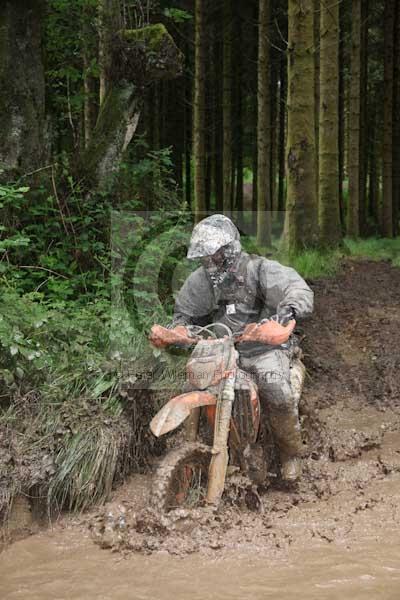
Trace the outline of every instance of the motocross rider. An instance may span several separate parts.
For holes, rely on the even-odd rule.
[[[215,321],[225,323],[235,333],[241,332],[250,323],[268,321],[273,327],[269,345],[255,341],[243,341],[237,344],[240,367],[253,376],[258,386],[261,400],[267,408],[271,425],[280,456],[282,479],[289,482],[297,480],[301,474],[301,459],[302,443],[298,410],[290,384],[291,334],[296,320],[311,315],[313,308],[313,292],[294,269],[283,266],[278,262],[244,252],[241,247],[239,230],[227,216],[215,214],[204,219],[195,226],[191,237],[187,258],[201,261],[201,266],[188,277],[177,295],[172,326],[180,326],[205,325]],[[281,324],[289,322],[288,328]]]

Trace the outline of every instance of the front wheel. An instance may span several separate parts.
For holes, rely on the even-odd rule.
[[[152,487],[151,500],[153,507],[157,510],[165,512],[178,508],[194,508],[204,503],[207,492],[209,466],[211,458],[211,448],[201,443],[187,443],[182,446],[169,452],[161,462],[155,473]]]

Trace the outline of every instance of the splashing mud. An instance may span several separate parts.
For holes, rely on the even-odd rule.
[[[335,599],[339,598],[398,600],[400,581],[400,377],[400,346],[395,322],[400,314],[400,271],[385,263],[345,262],[338,279],[313,282],[317,302],[315,318],[304,326],[304,346],[308,377],[304,393],[303,428],[307,435],[308,449],[302,481],[295,487],[285,487],[276,480],[267,490],[250,488],[245,481],[232,478],[223,504],[219,512],[203,509],[194,511],[176,510],[164,516],[149,509],[150,475],[135,475],[115,492],[110,502],[101,509],[80,519],[67,519],[54,526],[53,530],[16,543],[0,556],[0,597],[11,600],[29,595],[30,599],[50,600],[56,598],[167,598],[239,598],[274,598]]]

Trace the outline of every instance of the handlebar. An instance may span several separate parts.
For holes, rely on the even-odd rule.
[[[174,345],[178,346],[189,347],[199,342],[202,333],[206,332],[214,339],[219,339],[218,335],[212,330],[218,327],[224,329],[227,335],[221,337],[227,337],[235,342],[256,342],[263,343],[267,345],[280,345],[288,340],[296,325],[296,321],[292,318],[285,326],[272,318],[264,320],[260,323],[251,323],[245,326],[244,330],[240,333],[234,334],[230,328],[224,323],[217,322],[204,326],[190,326],[190,329],[183,325],[179,325],[172,329],[168,329],[159,325],[153,325],[149,338],[150,342],[157,348],[163,348]],[[194,333],[194,338],[189,334]]]

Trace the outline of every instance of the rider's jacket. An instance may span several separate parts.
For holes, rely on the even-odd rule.
[[[292,268],[284,266],[277,262],[256,255],[252,255],[242,252],[235,268],[231,269],[221,284],[215,288],[207,271],[202,266],[194,271],[187,279],[176,297],[173,325],[182,324],[188,325],[192,324],[201,325],[216,321],[224,323],[230,327],[234,333],[241,331],[249,322],[258,322],[277,313],[282,313],[285,309],[293,308],[297,319],[309,316],[313,309],[313,292],[300,275]],[[265,346],[253,343],[242,343],[239,348],[243,354],[265,352]]]

